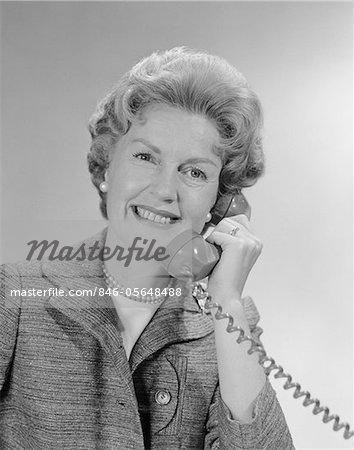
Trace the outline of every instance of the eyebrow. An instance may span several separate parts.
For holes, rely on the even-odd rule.
[[[132,139],[132,143],[137,142],[139,142],[150,148],[155,153],[160,155],[161,154],[161,150],[157,147],[148,141],[142,138],[137,138],[133,140]],[[208,158],[194,157],[196,158],[190,158],[185,162],[188,163],[207,163],[211,164],[216,167],[218,166],[210,159]]]

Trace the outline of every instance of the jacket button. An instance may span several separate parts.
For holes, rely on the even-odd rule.
[[[171,398],[171,394],[166,390],[157,390],[155,394],[155,402],[160,405],[166,405],[170,402]]]

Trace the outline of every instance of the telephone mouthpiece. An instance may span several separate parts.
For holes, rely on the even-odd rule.
[[[198,281],[209,275],[219,259],[219,254],[216,248],[205,241],[202,236],[193,230],[186,230],[173,239],[166,248],[166,253],[169,257],[161,262],[165,270],[172,276],[178,279],[183,280],[192,279],[192,281]]]

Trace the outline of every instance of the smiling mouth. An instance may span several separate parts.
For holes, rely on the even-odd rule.
[[[155,223],[166,225],[173,224],[179,221],[181,219],[177,218],[167,217],[167,216],[156,214],[140,206],[133,206],[132,208],[134,212],[139,218]]]

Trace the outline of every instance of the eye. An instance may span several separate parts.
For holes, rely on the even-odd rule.
[[[206,180],[207,178],[206,174],[201,170],[195,167],[187,170],[185,171],[188,172],[189,172],[192,178],[197,179]]]
[[[151,153],[147,152],[138,152],[134,154],[133,153],[133,157],[139,159],[140,159],[147,162],[151,161],[152,157]]]

